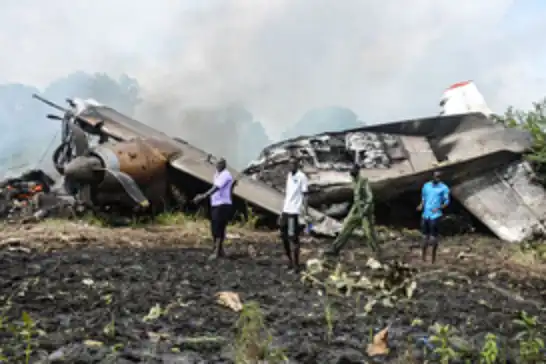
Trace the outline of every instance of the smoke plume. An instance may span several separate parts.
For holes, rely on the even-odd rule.
[[[264,122],[268,130],[276,136],[296,121],[310,108],[337,105],[351,108],[367,123],[435,114],[441,92],[452,83],[473,78],[496,109],[515,102],[528,102],[541,96],[534,76],[521,74],[526,68],[523,62],[540,51],[531,46],[536,30],[531,27],[504,26],[511,18],[512,1],[439,1],[419,0],[406,7],[394,0],[377,2],[354,0],[339,1],[319,0],[303,0],[249,1],[237,0],[217,2],[197,10],[184,12],[173,27],[172,34],[186,34],[180,50],[172,53],[170,66],[139,77],[147,93],[144,98],[150,103],[162,105],[176,116],[176,108],[189,104],[207,105],[225,102],[240,102]],[[523,96],[514,96],[513,87],[526,86]]]
[[[223,123],[223,116],[209,110],[232,110],[232,105],[241,105],[250,112],[255,122],[261,122],[271,137],[277,138],[311,109],[333,106],[348,107],[368,124],[435,114],[441,93],[450,83],[473,78],[493,109],[501,112],[507,105],[524,106],[543,96],[545,50],[535,45],[546,28],[544,7],[529,8],[510,0],[457,1],[437,0],[415,0],[409,3],[392,0],[376,1],[350,0],[215,0],[164,2],[144,0],[138,2],[95,0],[68,1],[6,0],[0,17],[3,25],[0,41],[4,54],[11,55],[0,60],[0,81],[32,84],[42,87],[52,80],[77,70],[106,72],[112,75],[126,73],[138,79],[143,100],[134,115],[157,128],[205,147],[250,142],[252,135],[242,134],[240,127],[214,128],[215,123]],[[196,129],[195,123],[205,124]],[[216,115],[207,119],[203,115]]]

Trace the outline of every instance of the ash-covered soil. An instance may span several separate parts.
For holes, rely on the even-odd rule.
[[[31,341],[31,362],[100,363],[232,363],[234,359],[235,327],[239,314],[216,303],[215,294],[221,291],[238,292],[243,303],[253,300],[259,303],[272,337],[272,346],[280,348],[293,363],[359,363],[372,362],[365,352],[371,333],[390,325],[390,355],[385,358],[373,358],[379,362],[396,362],[412,346],[411,354],[419,357],[419,340],[428,335],[428,328],[435,323],[454,325],[459,331],[458,335],[470,345],[481,346],[486,332],[492,332],[509,341],[518,331],[512,323],[522,309],[546,322],[546,267],[538,263],[522,265],[493,240],[470,236],[448,239],[443,243],[436,266],[420,262],[418,249],[410,252],[410,241],[403,238],[386,243],[387,260],[404,260],[416,269],[417,288],[412,298],[398,301],[390,305],[376,304],[368,314],[363,307],[372,292],[353,293],[348,297],[328,296],[332,314],[333,329],[329,338],[323,297],[316,294],[320,287],[302,283],[299,276],[287,272],[282,247],[274,233],[247,233],[237,230],[227,246],[228,258],[213,262],[206,259],[210,251],[206,227],[189,234],[188,227],[167,227],[143,229],[107,229],[66,223],[62,225],[44,224],[27,227],[4,227],[0,246],[0,275],[3,328],[0,334],[1,346],[9,363],[24,362],[25,347]],[[354,244],[341,259],[348,271],[364,270],[368,252]],[[305,257],[314,257],[325,242],[309,239],[304,243]],[[24,340],[22,313],[27,312],[32,319],[33,340]]]

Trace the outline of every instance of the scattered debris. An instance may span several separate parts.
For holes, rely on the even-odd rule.
[[[18,177],[11,177],[0,182],[0,218],[9,221],[19,221],[30,217],[43,208],[43,198],[47,195],[52,195],[52,188],[54,184],[54,180],[41,170],[31,170]]]
[[[365,307],[363,315],[369,313],[375,304],[380,303],[385,306],[392,307],[394,301],[401,299],[411,299],[417,287],[417,284],[414,278],[416,270],[403,263],[397,261],[386,263],[381,263],[370,257],[363,268],[367,268],[368,271],[357,270],[353,271],[345,271],[339,262],[333,269],[327,262],[317,259],[313,259],[307,262],[307,267],[306,271],[302,273],[301,281],[324,287],[331,293],[339,295],[350,296],[357,290],[364,290],[374,294],[368,295],[368,302]]]
[[[234,292],[223,291],[216,294],[217,301],[219,304],[229,308],[235,312],[239,312],[243,309],[243,305],[238,294]]]
[[[373,270],[377,270],[383,268],[383,266],[380,262],[375,259],[370,257],[366,263],[367,264],[365,265]]]
[[[386,327],[373,336],[372,342],[368,345],[367,350],[367,354],[372,357],[380,355],[386,355],[389,353],[388,340],[388,333],[389,327]]]

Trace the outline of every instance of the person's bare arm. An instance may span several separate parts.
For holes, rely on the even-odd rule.
[[[421,192],[421,199],[420,203],[417,207],[417,211],[422,211],[424,204],[425,196],[424,198],[425,186],[423,186]]]
[[[449,205],[450,201],[450,192],[448,187],[446,187],[443,193],[443,202],[441,208],[443,211]]]
[[[308,181],[306,176],[304,175],[302,179],[302,187],[301,185],[303,196],[303,201],[304,217],[305,215],[308,219],[309,218],[309,214],[308,195]]]
[[[205,193],[197,195],[194,199],[194,203],[198,203],[205,199],[209,197],[214,193],[225,186],[226,184],[230,182],[231,178],[232,177],[228,177],[223,179],[218,182],[220,184],[213,184],[213,186],[208,190]]]
[[[214,193],[220,189],[217,186],[213,185],[212,187],[203,194],[202,193],[203,199],[204,199],[209,197]]]

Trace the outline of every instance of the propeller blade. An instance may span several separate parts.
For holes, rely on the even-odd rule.
[[[69,98],[67,98],[65,99],[67,103],[68,103],[70,107],[74,108],[76,107],[76,103],[74,102],[75,101]]]
[[[81,187],[78,192],[78,199],[83,203],[88,206],[92,206],[92,204],[91,185],[87,184],[82,186]]]
[[[82,128],[75,124],[69,122],[68,126],[71,130],[72,136],[72,141],[75,148],[76,157],[83,156],[87,155],[89,151],[89,144],[88,140],[87,135]]]
[[[123,172],[104,169],[104,171],[113,177],[118,181],[130,198],[134,200],[136,204],[142,207],[148,207],[150,203],[134,180],[127,174]]]
[[[56,120],[63,120],[63,117],[61,117],[57,115],[52,114],[48,114],[46,117],[49,119]]]

